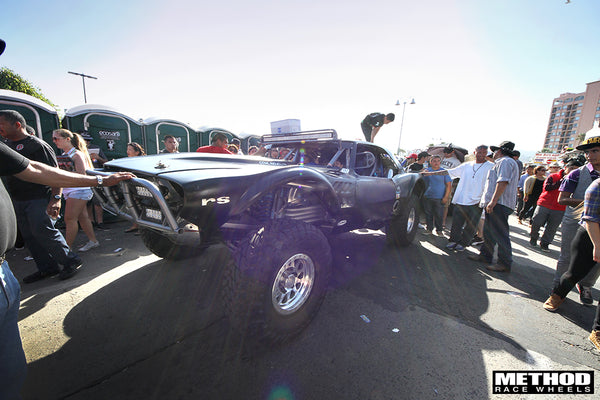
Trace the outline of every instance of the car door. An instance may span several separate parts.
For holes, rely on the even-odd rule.
[[[383,149],[377,146],[364,144],[357,144],[354,170],[357,175],[356,196],[356,203],[365,221],[386,220],[391,215],[393,204],[396,198],[396,188],[394,183],[391,178],[399,172],[397,167],[390,158],[391,156]]]

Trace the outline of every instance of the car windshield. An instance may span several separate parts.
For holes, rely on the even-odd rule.
[[[335,143],[287,143],[285,146],[273,147],[266,152],[266,157],[283,160],[290,161],[297,164],[312,166],[318,166],[344,168],[347,163],[347,150],[340,150],[339,144]]]

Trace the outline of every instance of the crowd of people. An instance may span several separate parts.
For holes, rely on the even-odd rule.
[[[479,252],[470,256],[471,260],[484,263],[487,270],[509,274],[513,266],[513,259],[508,218],[515,211],[520,224],[530,224],[529,244],[547,253],[560,226],[561,232],[560,250],[550,296],[543,306],[548,311],[557,311],[570,290],[577,287],[583,305],[593,305],[592,289],[600,274],[600,179],[600,136],[588,138],[576,148],[586,155],[563,160],[563,164],[522,166],[514,143],[506,141],[497,146],[480,145],[474,149],[472,161],[461,162],[454,147],[450,144],[438,155],[431,155],[426,151],[410,154],[403,163],[408,171],[422,174],[427,184],[421,205],[425,215],[424,234],[446,237],[445,226],[448,209],[452,203],[452,223],[445,248],[451,252],[463,252],[466,247],[480,245]],[[17,327],[18,300],[20,289],[3,256],[13,245],[17,226],[36,266],[36,271],[24,278],[26,284],[56,275],[61,279],[68,279],[76,273],[83,263],[81,257],[72,250],[80,226],[88,240],[77,252],[85,252],[100,246],[93,229],[105,229],[99,204],[95,201],[91,187],[113,185],[134,176],[128,173],[118,173],[105,177],[85,175],[88,168],[101,167],[108,159],[86,132],[77,133],[64,129],[56,129],[52,135],[53,142],[62,153],[58,157],[50,145],[36,137],[21,114],[12,110],[0,110],[0,135],[5,139],[0,144],[2,183],[0,189],[1,271],[4,291],[9,294],[4,321],[0,324],[0,335],[7,339],[0,346],[0,379],[6,393],[14,393],[21,386],[24,357]],[[229,140],[225,133],[217,132],[211,138],[211,145],[198,147],[197,152],[219,154],[243,154],[238,139]],[[380,127],[394,120],[393,114],[369,115],[363,122],[365,138],[371,142]],[[251,146],[247,153],[285,160],[290,149]],[[600,307],[599,303],[589,340],[600,350]],[[168,134],[163,140],[164,148],[160,153],[178,153],[179,141]],[[127,157],[146,156],[145,149],[138,143],[132,142],[127,145]],[[65,236],[55,225],[64,200]],[[317,163],[308,152],[305,156],[307,163]],[[134,223],[126,232],[137,232],[138,226]],[[492,261],[497,248],[497,261]]]
[[[529,225],[529,245],[541,251],[550,252],[549,245],[554,241],[557,230],[561,228],[560,253],[557,262],[550,296],[542,307],[549,311],[557,311],[571,289],[577,287],[582,305],[593,305],[592,288],[600,275],[600,210],[600,143],[600,136],[586,138],[577,148],[585,155],[573,155],[562,160],[563,164],[519,166],[519,154],[512,142],[506,141],[494,146],[480,145],[474,150],[474,159],[449,168],[442,167],[444,159],[450,157],[452,147],[445,148],[442,156],[432,156],[425,152],[411,154],[405,159],[409,171],[421,173],[429,186],[421,201],[425,216],[424,234],[446,237],[442,208],[451,202],[453,206],[452,224],[446,247],[448,251],[464,251],[467,246],[481,245],[479,252],[468,257],[474,261],[484,263],[487,270],[509,274],[513,266],[513,260],[508,218],[514,211],[520,224]],[[600,351],[600,305],[599,303],[589,339]],[[450,179],[459,179],[453,194]],[[497,262],[492,261],[497,248]]]

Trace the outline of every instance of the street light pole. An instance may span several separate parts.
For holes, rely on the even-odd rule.
[[[400,144],[402,136],[403,124],[404,119],[405,109],[407,102],[405,99],[402,104],[399,99],[398,101],[397,99],[396,106],[403,105],[401,120],[401,124],[399,137],[398,142],[398,147],[397,151],[398,155],[400,154],[400,150],[401,150]],[[414,99],[413,97],[411,101],[409,104],[416,104]]]
[[[95,79],[99,79],[98,78],[80,73],[79,73],[68,71],[69,74],[77,75],[82,77],[83,88],[84,98],[84,103],[87,103],[86,93],[85,82],[85,78]]]

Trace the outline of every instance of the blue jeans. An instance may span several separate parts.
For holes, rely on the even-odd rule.
[[[508,218],[513,210],[503,205],[497,204],[491,213],[485,212],[484,235],[484,242],[481,248],[480,254],[487,262],[492,263],[494,251],[496,244],[498,247],[498,264],[511,268],[512,262],[512,248],[510,238]]]
[[[9,268],[8,264],[5,260],[1,265],[0,274],[0,281],[1,285],[0,290],[0,399],[20,399],[20,391],[24,382],[26,373],[26,360],[22,345],[18,327],[18,314],[20,302],[20,287],[18,282]]]
[[[480,219],[482,210],[479,206],[479,204],[471,205],[464,205],[454,204],[452,223],[451,231],[449,241],[457,243],[467,247],[473,239]]]
[[[426,216],[426,229],[430,231],[434,229],[441,231],[443,228],[443,210],[444,206],[441,202],[441,199],[437,199],[429,198],[424,197],[423,199],[425,216]]]
[[[71,265],[79,260],[79,256],[70,250],[63,236],[59,230],[54,227],[50,218],[46,213],[48,203],[48,199],[37,199],[25,201],[13,201],[18,226],[27,247],[36,263],[37,268],[41,272],[59,271],[59,264],[64,265]]]

